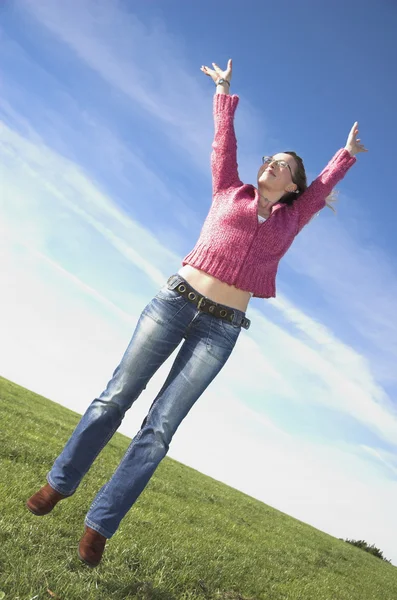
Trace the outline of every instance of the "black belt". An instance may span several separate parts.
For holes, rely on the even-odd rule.
[[[200,294],[185,280],[179,275],[173,275],[167,280],[167,285],[191,302],[195,304],[200,311],[205,312],[221,319],[231,322],[235,321],[236,312],[231,308],[215,302],[208,298]],[[249,329],[251,321],[244,316],[237,319],[237,325],[242,327],[245,329]]]

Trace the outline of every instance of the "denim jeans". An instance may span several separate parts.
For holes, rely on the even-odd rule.
[[[166,381],[153,402],[147,415],[112,477],[99,491],[90,508],[85,521],[88,526],[109,538],[115,533],[122,519],[140,495],[160,462],[166,454],[173,436],[179,425],[197,400],[222,368],[231,354],[241,330],[240,323],[244,313],[236,309],[232,323],[202,312],[174,289],[185,280],[176,274],[157,294],[142,312],[131,340],[121,361],[103,393],[91,403],[47,476],[48,483],[56,490],[65,495],[72,495],[95,459],[119,427],[126,412],[142,392],[153,375],[177,347],[183,341]]]

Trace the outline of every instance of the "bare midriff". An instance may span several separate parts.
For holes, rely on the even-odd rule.
[[[196,291],[217,303],[221,304],[246,312],[249,301],[251,298],[250,292],[245,291],[228,284],[190,265],[185,265],[180,268],[178,272]]]

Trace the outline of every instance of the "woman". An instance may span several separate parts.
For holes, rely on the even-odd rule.
[[[326,203],[326,198],[356,160],[353,155],[366,150],[357,138],[357,122],[353,126],[344,149],[339,150],[317,179],[308,188],[302,160],[293,152],[284,152],[265,158],[259,171],[257,188],[241,183],[237,170],[234,113],[240,98],[230,95],[232,64],[230,59],[224,72],[216,65],[200,69],[216,83],[214,102],[215,133],[212,156],[213,202],[195,247],[185,258],[179,272],[172,276],[143,311],[129,345],[105,391],[92,402],[47,476],[48,483],[27,501],[27,507],[36,515],[48,514],[59,501],[73,494],[94,460],[119,427],[126,412],[144,389],[151,377],[183,340],[182,345],[166,381],[154,401],[141,427],[112,477],[97,494],[86,517],[85,531],[78,548],[79,558],[93,568],[100,562],[106,541],[115,533],[121,520],[142,492],[159,463],[166,454],[175,431],[193,405],[226,363],[243,328],[249,329],[250,323],[245,314],[251,296],[266,298],[275,297],[275,279],[279,261],[303,227]]]

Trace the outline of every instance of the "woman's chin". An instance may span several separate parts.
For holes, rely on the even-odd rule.
[[[271,186],[272,182],[269,179],[269,177],[263,177],[263,176],[258,179],[258,183],[261,187],[263,189],[269,190],[269,191],[273,189],[272,184]]]

